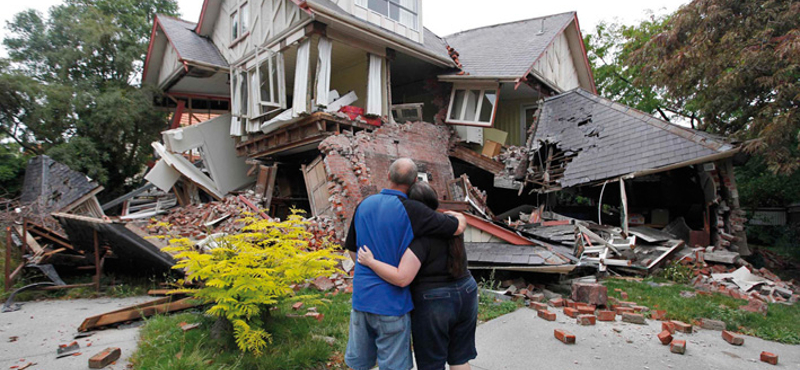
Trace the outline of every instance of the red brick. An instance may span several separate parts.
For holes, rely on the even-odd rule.
[[[672,320],[671,323],[675,325],[675,330],[679,332],[690,334],[692,333],[693,329],[691,324],[688,324],[680,321],[676,321]]]
[[[554,333],[555,338],[561,341],[566,344],[575,344],[576,340],[576,337],[572,334],[562,329],[556,329],[555,328]]]
[[[572,293],[571,298],[576,301],[595,305],[605,306],[607,303],[607,287],[597,283],[579,283],[572,283]]]
[[[292,307],[293,310],[298,310],[303,307],[304,303],[302,302],[297,302],[293,304]]]
[[[614,311],[606,310],[601,310],[597,312],[598,318],[596,318],[600,321],[615,321],[616,314]]]
[[[669,334],[674,334],[676,330],[676,327],[674,323],[669,321],[665,321],[667,322],[662,322],[662,330],[668,331],[671,333]]]
[[[744,344],[744,338],[730,331],[725,330],[723,331],[722,332],[722,338],[729,343],[733,345],[740,346]]]
[[[628,294],[626,292],[622,291],[621,290],[620,295],[623,300],[627,300],[628,298]]]
[[[578,314],[578,310],[570,307],[564,307],[563,311],[565,315],[566,315],[572,318],[576,318]]]
[[[539,317],[548,321],[555,321],[556,319],[556,313],[545,310],[539,310],[538,309],[537,314]]]
[[[630,323],[643,325],[647,323],[643,315],[639,314],[631,313],[623,313],[622,316],[622,321]]]
[[[617,306],[616,309],[616,313],[619,315],[621,315],[625,313],[633,313],[634,311],[632,308],[628,307]]]
[[[670,351],[673,353],[681,354],[685,354],[686,347],[686,343],[685,340],[673,340],[670,345]]]
[[[740,306],[739,309],[755,313],[759,313],[763,315],[766,315],[768,311],[768,307],[767,303],[755,298],[749,300],[747,305]]]
[[[658,338],[664,346],[665,345],[669,344],[672,342],[673,338],[671,334],[668,330],[664,330],[656,336],[658,337]]]
[[[548,306],[546,304],[538,302],[530,302],[529,307],[534,309],[538,311],[539,310],[548,310]]]
[[[109,347],[91,357],[88,362],[89,368],[96,369],[100,369],[119,359],[121,355],[121,351],[120,348],[113,347]]]
[[[549,301],[552,306],[555,307],[563,307],[565,303],[565,302],[563,298],[554,298],[556,299],[552,299]]]
[[[577,323],[581,325],[595,325],[596,321],[596,316],[595,316],[591,314],[581,314],[583,315],[578,315],[577,319]]]
[[[565,307],[575,308],[577,303],[574,301],[570,299],[565,299]]]
[[[654,310],[651,314],[651,319],[661,321],[666,320],[666,315],[667,311],[665,310]]]
[[[618,306],[627,307],[633,307],[637,305],[636,302],[626,301],[619,301],[617,302]]]
[[[305,314],[305,316],[315,318],[318,322],[322,322],[324,318],[324,314],[316,312],[309,312]]]
[[[632,307],[635,313],[636,311],[637,313],[649,311],[649,308],[645,306],[641,306],[637,305]]]
[[[577,308],[579,314],[594,314],[596,307],[592,305],[593,306],[585,305],[578,305]]]
[[[775,354],[768,352],[765,351],[761,353],[760,357],[760,361],[768,363],[772,365],[777,365],[778,361],[778,356]]]

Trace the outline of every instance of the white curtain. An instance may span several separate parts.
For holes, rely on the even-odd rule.
[[[330,40],[325,37],[321,37],[318,44],[318,54],[319,56],[317,66],[316,89],[316,104],[327,106],[330,102],[329,92],[330,88],[331,68],[331,64],[332,44]]]
[[[367,100],[367,105],[366,114],[382,116],[382,96],[383,90],[382,83],[382,65],[383,59],[376,55],[370,54],[369,65]]]
[[[230,103],[231,109],[231,119],[230,136],[242,136],[246,133],[242,124],[241,125],[242,120],[238,117],[240,114],[239,110],[240,106],[239,101],[240,83],[237,70],[231,67],[230,73],[231,79],[230,83],[231,87],[231,99]]]
[[[249,108],[250,114],[251,119],[247,119],[246,129],[248,133],[255,132],[260,132],[260,123],[256,120],[252,118],[260,115],[260,103],[259,99],[260,93],[260,86],[258,82],[258,77],[256,73],[249,73],[250,81],[250,92],[249,96],[250,104]]]
[[[294,82],[293,105],[293,115],[297,116],[301,113],[307,112],[308,99],[307,98],[308,83],[310,63],[310,48],[311,40],[307,39],[300,44],[298,48]]]

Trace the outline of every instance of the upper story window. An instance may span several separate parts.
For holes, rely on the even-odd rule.
[[[497,105],[498,87],[490,85],[460,86],[456,85],[453,89],[446,122],[448,123],[488,127],[492,126]]]
[[[245,36],[249,29],[249,3],[246,1],[238,4],[234,9],[230,16],[231,22],[230,21],[231,33],[231,42],[235,42],[240,38]]]
[[[356,4],[369,9],[401,24],[411,29],[418,30],[418,24],[419,4],[418,0],[356,0]]]

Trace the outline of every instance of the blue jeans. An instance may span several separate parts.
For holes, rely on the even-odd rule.
[[[452,365],[461,365],[477,357],[477,352],[475,346],[475,334],[478,310],[478,303],[477,284],[471,276],[445,286],[429,289],[411,289],[415,308],[412,314],[412,329],[414,344],[414,352],[418,370],[438,370],[445,369],[445,363]]]
[[[409,313],[399,316],[391,316],[374,314],[355,310],[351,310],[349,337],[345,357],[346,364],[354,370],[368,370],[374,367],[377,361],[380,370],[410,370],[413,366],[411,352],[411,330],[410,317]]]

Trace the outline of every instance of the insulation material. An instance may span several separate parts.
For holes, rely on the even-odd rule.
[[[193,183],[219,200],[224,197],[224,194],[219,191],[212,180],[185,158],[182,156],[171,153],[161,144],[157,142],[151,144],[162,159],[168,165],[180,173]]]
[[[317,64],[316,93],[316,99],[317,105],[322,105],[327,106],[332,100],[329,94],[330,88],[332,43],[326,36],[319,39],[318,48],[318,54],[319,60]]]
[[[382,80],[382,67],[383,59],[377,55],[371,54],[369,56],[368,92],[367,101],[366,114],[371,115],[380,116],[382,113],[382,94],[383,90],[381,82]]]
[[[307,113],[308,109],[308,89],[309,77],[311,40],[304,40],[299,46],[297,52],[294,83],[293,104],[293,115],[298,116],[302,113]]]

